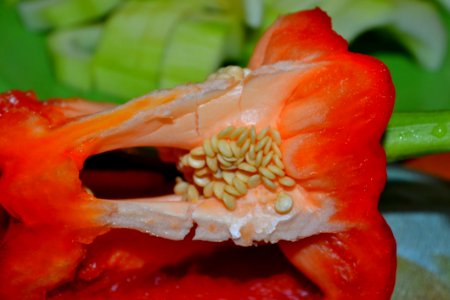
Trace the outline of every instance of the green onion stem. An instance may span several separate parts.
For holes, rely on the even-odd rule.
[[[393,114],[385,133],[383,143],[387,156],[388,161],[393,161],[415,157],[435,153],[450,152],[450,111],[441,111],[437,112],[398,113]]]

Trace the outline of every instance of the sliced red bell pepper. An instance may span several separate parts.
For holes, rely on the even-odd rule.
[[[391,232],[377,209],[378,199],[386,179],[386,158],[379,142],[393,107],[394,89],[386,66],[373,58],[348,52],[346,42],[332,31],[330,19],[318,9],[282,17],[263,37],[249,65],[256,72],[242,80],[230,79],[233,98],[235,86],[242,86],[243,95],[237,103],[236,112],[258,102],[257,108],[270,116],[249,115],[258,122],[269,121],[281,135],[281,149],[286,174],[295,179],[296,187],[309,202],[303,209],[314,211],[320,221],[324,210],[332,216],[324,222],[332,223],[332,229],[292,242],[280,242],[283,251],[293,264],[321,289],[325,299],[389,299],[394,284],[396,263],[395,242]],[[2,173],[0,202],[18,224],[13,224],[0,250],[0,278],[8,283],[0,287],[0,296],[6,299],[18,297],[38,298],[73,277],[78,263],[83,258],[85,245],[109,229],[100,216],[118,214],[113,209],[105,211],[105,204],[84,189],[79,174],[85,160],[89,155],[127,145],[140,145],[150,133],[144,134],[135,128],[142,125],[158,128],[185,129],[187,134],[171,142],[183,149],[193,149],[202,139],[198,105],[213,99],[226,99],[221,83],[212,84],[186,86],[141,98],[113,110],[95,114],[101,108],[89,107],[84,112],[75,105],[68,112],[59,103],[37,103],[32,95],[16,92],[4,94],[0,97],[0,169]],[[272,105],[265,94],[265,105],[259,104],[255,87],[264,88],[260,82],[274,86],[283,97]],[[251,80],[259,75],[257,70],[266,68],[286,71],[282,77],[266,76],[256,84]],[[95,260],[103,264],[102,271],[111,268],[126,269],[119,251],[117,263],[110,264],[100,258]],[[177,96],[199,92],[200,96],[193,106],[188,96],[182,104]],[[164,264],[176,263],[178,259],[167,251],[162,251]],[[89,281],[99,275],[85,267],[81,277]],[[39,249],[40,255],[33,255],[33,245],[38,238],[46,241]],[[289,78],[289,84],[270,83],[270,78]],[[234,116],[213,119],[229,125]],[[125,257],[126,265],[139,265],[139,260]],[[47,261],[45,253],[51,248],[56,251]],[[127,136],[135,137],[130,143],[120,142]],[[207,88],[211,85],[221,87],[213,92]],[[270,109],[271,105],[280,109],[280,114]],[[289,73],[291,64],[296,66],[295,72]],[[255,124],[260,128],[268,124]],[[201,250],[193,248],[191,254]],[[167,111],[175,113],[168,116]]]

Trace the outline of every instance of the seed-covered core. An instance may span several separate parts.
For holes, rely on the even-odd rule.
[[[279,213],[287,213],[292,207],[292,202],[288,208],[286,197],[292,200],[285,191],[295,185],[295,180],[286,175],[280,149],[281,135],[276,129],[268,127],[257,132],[254,126],[248,127],[240,127],[228,126],[212,137],[204,140],[203,145],[193,149],[187,154],[179,158],[178,167],[182,170],[190,169],[185,174],[185,181],[178,178],[174,190],[175,194],[182,195],[187,201],[195,201],[202,197],[208,198],[214,196],[223,201],[226,208],[233,210],[238,199],[247,194],[248,190],[262,184],[266,189],[278,194],[274,209]]]

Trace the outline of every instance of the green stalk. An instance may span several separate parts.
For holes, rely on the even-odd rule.
[[[435,153],[450,152],[450,111],[441,111],[439,112],[396,113],[394,113],[389,123],[383,140],[383,144],[386,152],[388,161],[392,161],[410,158]]]

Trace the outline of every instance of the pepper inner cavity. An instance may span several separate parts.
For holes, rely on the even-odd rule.
[[[213,196],[221,200],[227,209],[232,210],[236,207],[236,200],[247,194],[249,189],[262,185],[270,191],[278,194],[274,208],[279,213],[286,213],[290,211],[293,205],[292,199],[286,191],[295,186],[295,181],[285,174],[285,170],[280,149],[281,141],[280,133],[275,128],[267,127],[257,132],[254,126],[248,127],[240,127],[228,126],[215,135],[204,140],[202,145],[193,149],[188,153],[180,157],[177,168],[184,174],[184,179],[178,177],[174,190],[175,194],[182,195],[186,201],[197,201],[202,197],[209,198]],[[278,201],[283,201],[283,205],[279,205]],[[279,197],[281,192],[284,197]]]

